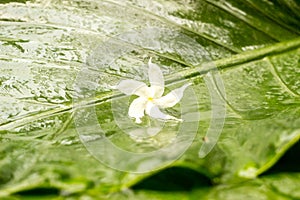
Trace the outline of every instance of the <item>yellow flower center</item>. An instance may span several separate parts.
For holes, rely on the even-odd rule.
[[[148,97],[148,101],[153,101],[153,98],[152,97]]]

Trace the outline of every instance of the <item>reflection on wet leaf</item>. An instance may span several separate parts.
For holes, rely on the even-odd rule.
[[[54,188],[58,194],[65,196],[85,194],[98,197],[103,194],[112,194],[119,198],[117,191],[130,187],[149,175],[156,173],[138,174],[123,172],[108,167],[90,155],[82,141],[101,150],[97,142],[102,140],[104,135],[111,142],[129,152],[150,152],[165,147],[170,148],[157,157],[139,158],[114,155],[114,151],[97,152],[121,167],[130,163],[138,170],[147,170],[170,158],[180,158],[171,166],[183,166],[199,171],[216,183],[224,183],[228,185],[196,190],[191,195],[178,194],[179,199],[204,196],[208,199],[257,198],[299,199],[297,187],[298,174],[272,175],[248,182],[239,182],[258,176],[269,168],[294,144],[299,141],[300,131],[299,36],[299,4],[295,1],[235,1],[231,0],[179,1],[174,0],[162,1],[121,0],[99,1],[62,1],[58,0],[46,1],[13,1],[5,0],[0,2],[0,166],[0,198],[15,193],[42,188]],[[188,119],[186,124],[164,123],[148,120],[151,126],[139,127],[127,116],[128,103],[111,89],[119,80],[128,78],[145,81],[147,73],[145,65],[150,56],[160,65],[170,90],[182,85],[183,78],[193,83],[193,88],[198,109],[191,95],[187,95],[182,116]],[[203,159],[198,156],[200,146],[214,139],[205,136],[211,122],[212,109],[211,100],[212,93],[208,89],[204,78],[210,66],[205,63],[211,59],[215,61],[226,89],[226,99],[215,83],[214,93],[226,103],[226,119],[223,131],[216,147]],[[142,192],[137,193],[126,190],[125,196],[135,198],[177,198],[173,194]],[[101,132],[99,126],[90,126],[86,122],[89,118],[89,112],[79,113],[84,109],[88,109],[94,106],[96,119],[105,131]],[[175,116],[180,114],[181,105],[166,111]],[[185,150],[186,141],[194,142],[183,155],[176,154],[181,150]],[[84,84],[79,87],[74,87],[75,80],[81,80]],[[73,124],[77,114],[79,124]],[[73,98],[81,100],[72,105]],[[78,135],[78,129],[82,130],[85,134]],[[125,52],[116,58],[118,52]],[[182,134],[178,134],[180,127]]]

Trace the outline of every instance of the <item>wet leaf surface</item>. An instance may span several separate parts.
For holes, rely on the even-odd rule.
[[[264,2],[251,0],[243,1],[171,1],[115,1],[26,1],[0,1],[0,125],[1,154],[0,169],[0,197],[27,191],[51,188],[54,194],[78,199],[84,192],[93,196],[116,193],[116,198],[124,198],[173,199],[174,195],[162,192],[134,191],[124,195],[118,192],[134,185],[158,171],[142,174],[121,172],[103,165],[92,156],[83,145],[77,132],[79,128],[90,133],[98,127],[83,125],[78,127],[78,113],[83,107],[94,108],[97,118],[111,143],[133,152],[153,151],[168,145],[176,135],[178,126],[165,127],[160,134],[146,141],[137,141],[119,127],[120,122],[114,119],[111,105],[118,105],[115,112],[126,114],[126,105],[119,104],[112,88],[120,80],[130,78],[147,81],[147,63],[150,56],[160,66],[165,76],[168,90],[181,86],[185,79],[193,83],[191,90],[196,94],[198,102],[191,101],[191,96],[184,101],[191,102],[185,109],[194,108],[197,104],[200,117],[198,132],[191,147],[172,165],[195,170],[210,179],[212,183],[221,185],[200,187],[190,194],[176,192],[178,199],[192,199],[203,195],[207,199],[252,199],[295,199],[300,198],[297,184],[298,174],[288,174],[270,175],[249,181],[272,167],[284,153],[300,139],[300,61],[299,16],[295,9],[299,8],[297,1]],[[226,96],[221,96],[226,105],[226,117],[224,127],[218,143],[205,158],[199,158],[198,153],[201,145],[213,138],[204,138],[211,122],[211,94],[205,81],[210,60],[215,62],[226,90]],[[128,119],[123,122],[122,127],[131,127],[132,122]],[[86,134],[88,140],[97,140],[94,134]],[[180,106],[168,111],[176,115]],[[152,160],[144,160],[141,165],[151,164]],[[73,86],[82,80],[79,89]],[[111,159],[118,163],[118,158],[112,155]],[[74,98],[77,108],[73,107]],[[221,88],[215,87],[222,94]]]

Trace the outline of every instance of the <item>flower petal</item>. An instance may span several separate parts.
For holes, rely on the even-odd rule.
[[[154,103],[159,106],[163,108],[173,107],[175,105],[180,101],[183,96],[183,94],[186,88],[191,85],[190,83],[188,84],[186,84],[179,88],[175,89],[165,96],[162,97],[158,99],[156,99]]]
[[[150,102],[148,102],[146,106],[146,114],[153,118],[159,119],[170,120],[170,119],[172,120],[183,121],[180,119],[178,119],[172,116],[166,114],[160,111],[159,107],[154,104]]]
[[[148,72],[150,84],[151,84],[151,88],[153,88],[155,92],[153,97],[156,98],[157,98],[161,97],[164,91],[164,79],[163,74],[159,66],[151,62],[151,58],[150,57],[148,64],[149,68]]]
[[[122,80],[115,88],[119,90],[123,93],[127,95],[131,95],[133,94],[144,97],[147,97],[150,90],[148,86],[145,83],[137,81],[130,79],[126,79],[128,80]]]
[[[134,100],[133,101],[130,105],[128,113],[129,116],[134,118],[136,119],[136,123],[140,123],[142,122],[140,118],[142,118],[144,115],[145,107],[146,109],[147,100],[141,97],[139,97]]]

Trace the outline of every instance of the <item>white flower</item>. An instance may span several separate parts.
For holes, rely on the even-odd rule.
[[[183,95],[184,91],[190,84],[186,84],[183,86],[172,91],[168,95],[162,96],[164,92],[164,80],[162,72],[158,65],[151,63],[151,57],[148,63],[149,68],[148,72],[150,84],[149,88],[145,83],[130,79],[122,80],[115,88],[119,90],[123,93],[127,95],[136,95],[140,97],[134,99],[129,108],[128,115],[134,118],[136,123],[142,123],[141,119],[145,113],[151,117],[157,119],[172,120],[176,120],[183,121],[167,114],[161,112],[159,108],[165,108],[172,107],[178,103],[181,99]]]

